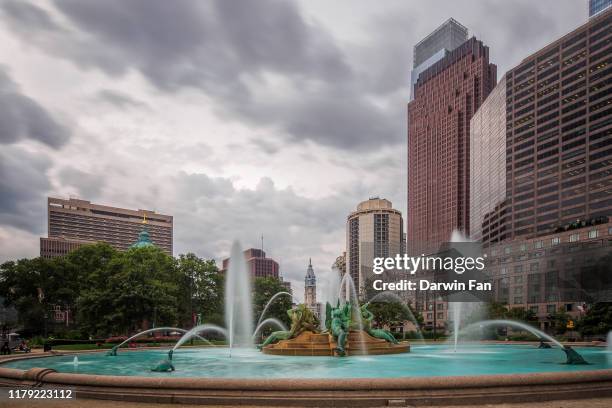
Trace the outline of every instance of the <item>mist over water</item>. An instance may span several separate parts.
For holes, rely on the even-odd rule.
[[[235,346],[242,347],[253,347],[252,335],[254,331],[253,318],[253,312],[250,275],[247,270],[246,263],[242,249],[237,240],[233,245],[231,251],[228,270],[226,274],[225,291],[225,321],[228,334],[230,348]]]

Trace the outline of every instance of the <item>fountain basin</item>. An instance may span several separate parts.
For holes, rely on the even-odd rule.
[[[73,372],[72,355],[12,357],[0,366],[0,386],[73,388],[78,398],[93,398],[109,400],[222,405],[301,406],[323,406],[450,405],[459,404],[468,405],[586,398],[612,396],[612,364],[608,359],[608,352],[601,348],[579,348],[592,364],[588,366],[565,365],[559,350],[538,350],[535,345],[523,346],[488,345],[472,350],[460,350],[456,353],[443,346],[415,346],[409,354],[338,358],[318,357],[314,358],[267,356],[253,350],[236,352],[230,364],[226,349],[182,350],[174,357],[178,370],[173,373],[152,373],[147,371],[152,362],[167,353],[161,350],[127,351],[115,357],[107,357],[100,353],[79,353],[79,373]],[[251,364],[244,367],[247,360],[255,360]],[[105,370],[101,362],[110,362]],[[520,358],[521,362],[513,363],[514,358]],[[136,362],[143,362],[142,366],[135,367]],[[187,366],[191,360],[193,371]]]
[[[308,331],[302,333],[295,338],[287,340],[282,340],[277,343],[268,345],[260,350],[265,354],[273,355],[296,356],[334,356],[337,345],[332,336],[326,333],[315,333]],[[393,344],[381,339],[374,338],[365,332],[350,331],[345,348],[347,356],[364,355],[374,355],[408,353],[411,346],[407,343]]]

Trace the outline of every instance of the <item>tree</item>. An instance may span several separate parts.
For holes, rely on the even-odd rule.
[[[507,311],[505,317],[508,319],[520,321],[527,323],[532,323],[537,321],[537,317],[533,311],[529,309],[525,309],[521,307],[515,307],[517,308],[512,308]]]
[[[22,259],[15,262],[6,262],[0,266],[0,294],[4,299],[4,306],[14,306],[18,313],[19,322],[22,326],[24,333],[33,334],[44,334],[53,322],[49,319],[52,305],[58,305],[71,307],[75,303],[79,288],[80,281],[70,269],[66,267],[65,261],[58,259],[48,260],[40,258]]]
[[[550,327],[553,332],[558,335],[567,332],[567,325],[570,319],[570,317],[563,308],[560,308],[556,311],[548,315],[548,319],[550,323]]]
[[[368,307],[374,316],[374,323],[379,327],[402,325],[404,321],[411,320],[411,311],[408,305],[403,304],[398,301],[385,301],[383,302],[377,302],[371,303]],[[419,325],[423,322],[421,316],[421,322],[418,322],[418,318],[415,316]]]
[[[180,298],[179,313],[181,324],[191,327],[193,322],[192,317],[192,313],[201,314],[203,322],[219,324],[223,324],[223,278],[220,274],[214,260],[206,260],[198,257],[192,253],[181,254],[176,261],[177,272],[180,277]]]
[[[280,292],[286,292],[285,288],[278,279],[270,278],[256,278],[254,284],[254,294],[253,299],[254,307],[255,323],[259,320],[265,306],[274,295]],[[276,300],[271,304],[264,317],[265,318],[272,317],[277,319],[287,326],[291,323],[289,318],[287,312],[292,306],[292,297],[285,295],[283,295],[276,298]]]
[[[584,317],[577,323],[577,330],[584,336],[601,335],[605,335],[612,330],[612,303],[608,302],[601,302],[593,305],[588,309]]]
[[[142,248],[132,248],[113,257],[103,270],[104,277],[97,286],[89,285],[83,289],[79,298],[79,315],[82,324],[90,333],[101,334],[128,334],[141,329],[146,326],[176,324],[178,315],[177,299],[179,295],[178,283],[179,279],[173,258],[156,247],[146,247]]]
[[[47,331],[56,335],[67,329],[65,323],[54,325],[51,316],[51,308],[56,305],[72,310],[71,317],[82,336],[107,336],[111,334],[128,334],[144,328],[165,325],[191,325],[191,310],[202,314],[206,322],[221,323],[223,310],[223,277],[219,274],[214,261],[201,259],[192,254],[181,255],[176,260],[156,247],[133,248],[123,252],[118,252],[107,244],[100,243],[83,246],[65,256],[49,260],[38,258],[7,262],[0,265],[0,296],[5,306],[15,307],[24,335],[42,334]]]

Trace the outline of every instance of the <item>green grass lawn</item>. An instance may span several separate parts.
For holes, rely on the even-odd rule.
[[[52,350],[64,350],[68,351],[83,350],[88,350],[109,349],[116,345],[115,343],[105,343],[99,346],[95,344],[81,344],[59,345],[54,345]],[[171,346],[175,343],[137,343],[138,347],[152,346],[156,347],[163,346]],[[194,340],[193,343],[194,346],[204,346],[209,345],[203,341],[199,340]],[[210,341],[214,345],[224,345],[227,344],[223,341]],[[187,342],[184,346],[189,346],[193,344],[191,342]],[[121,349],[129,349],[125,344]]]

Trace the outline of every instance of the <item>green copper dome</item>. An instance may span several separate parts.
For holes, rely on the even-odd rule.
[[[131,248],[141,248],[145,247],[154,246],[154,245],[151,240],[148,232],[145,226],[142,231],[139,234],[137,242],[135,242],[132,246],[131,244]]]

